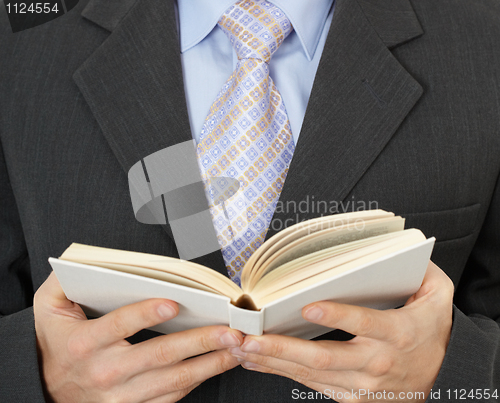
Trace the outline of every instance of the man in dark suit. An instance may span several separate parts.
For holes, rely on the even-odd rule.
[[[176,246],[162,228],[138,223],[131,212],[126,173],[133,164],[152,153],[191,138],[185,100],[174,9],[172,1],[89,1],[82,1],[71,13],[48,24],[12,35],[3,8],[0,17],[0,190],[0,329],[1,401],[43,401],[43,390],[56,401],[111,400],[138,401],[175,401],[189,392],[186,401],[290,401],[309,389],[345,391],[361,389],[381,391],[440,393],[440,401],[457,400],[464,389],[468,400],[493,400],[500,387],[500,183],[500,77],[496,68],[500,63],[500,6],[496,1],[364,0],[337,0],[335,14],[316,75],[300,137],[280,200],[375,201],[379,207],[406,216],[408,225],[438,239],[423,287],[403,309],[377,313],[342,305],[322,304],[314,320],[359,335],[348,343],[332,340],[340,336],[334,331],[319,343],[265,335],[258,340],[259,351],[243,347],[241,334],[222,327],[199,329],[183,334],[162,336],[131,346],[124,339],[139,330],[175,316],[177,308],[171,301],[151,300],[118,311],[94,321],[87,321],[79,307],[66,300],[46,260],[59,255],[72,242],[176,256]],[[220,255],[213,254],[199,260],[219,271],[223,265]],[[277,210],[272,220],[285,223],[295,212]],[[312,218],[321,212],[311,211],[301,214],[300,219]],[[260,371],[248,371],[238,366],[244,350],[244,366]],[[449,281],[441,268],[456,285],[453,300]]]

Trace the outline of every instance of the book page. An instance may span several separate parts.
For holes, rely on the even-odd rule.
[[[394,217],[394,213],[383,211],[385,210],[367,210],[361,211],[324,216],[297,223],[279,232],[269,239],[254,252],[243,268],[241,276],[242,288],[249,285],[250,278],[259,265],[269,257],[288,244],[298,239],[316,232],[360,221],[361,220],[365,221],[390,217]]]
[[[375,244],[379,244],[384,241],[391,239],[397,239],[400,235],[399,231],[368,238],[362,239],[344,244],[336,245],[304,256],[286,263],[273,270],[260,279],[254,291],[261,290],[270,286],[275,282],[282,284],[292,277],[296,281],[317,275],[320,271],[324,269],[323,261],[326,261],[333,266],[340,262],[339,257],[345,253],[355,251]]]
[[[203,284],[175,274],[168,273],[164,271],[140,267],[121,264],[117,264],[98,262],[88,261],[87,264],[113,270],[137,275],[139,276],[151,278],[196,289],[210,292],[222,295],[220,292]]]
[[[194,263],[174,258],[161,256],[150,254],[104,248],[74,243],[61,255],[60,259],[86,264],[104,267],[103,265],[110,264],[109,268],[121,266],[144,268],[171,274],[196,282],[229,297],[236,302],[242,294],[242,290],[233,282],[227,277],[207,267]],[[126,271],[126,267],[122,267],[122,271]]]
[[[267,274],[278,267],[288,262],[301,257],[329,247],[366,238],[397,231],[402,231],[404,228],[404,218],[391,216],[390,217],[359,222],[352,222],[336,227],[330,228],[307,235],[281,247],[281,249],[275,252],[264,261],[259,259],[260,266],[254,269],[249,280],[242,286],[244,292],[250,293],[260,280]]]
[[[397,242],[394,238],[370,246],[345,253],[330,260],[329,259],[318,262],[316,269],[319,274],[303,278],[298,271],[299,276],[292,276],[284,281],[276,281],[266,287],[258,288],[256,287],[251,294],[251,297],[257,307],[260,308],[276,300],[314,284],[337,275],[347,272],[386,255],[396,252],[410,246],[425,241],[425,237],[421,231],[414,229],[410,229],[398,233]]]

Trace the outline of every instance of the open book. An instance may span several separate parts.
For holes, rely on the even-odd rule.
[[[171,299],[179,303],[180,311],[178,317],[152,329],[167,333],[213,324],[225,324],[249,334],[277,333],[310,339],[331,330],[305,321],[301,316],[301,308],[310,303],[321,300],[331,300],[382,309],[392,308],[401,305],[420,287],[432,250],[434,239],[428,239],[417,229],[404,229],[404,219],[382,210],[370,210],[322,217],[296,224],[280,232],[265,242],[248,260],[241,272],[241,288],[225,276],[205,266],[169,257],[76,244],[72,244],[59,259],[49,258],[50,262],[68,298],[80,304],[88,315],[99,316],[119,307],[148,298],[158,297]]]

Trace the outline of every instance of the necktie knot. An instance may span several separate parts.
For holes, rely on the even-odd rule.
[[[266,0],[240,0],[234,5],[227,9],[221,18],[218,22],[219,26],[229,38],[231,43],[237,54],[239,60],[253,58],[259,59],[267,63],[286,37],[289,35],[293,28],[289,20],[281,9]]]

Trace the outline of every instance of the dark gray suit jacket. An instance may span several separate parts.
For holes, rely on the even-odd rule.
[[[337,0],[335,15],[317,73],[299,141],[281,197],[282,201],[322,200],[327,201],[377,201],[379,207],[407,217],[407,223],[438,239],[432,259],[451,277],[456,286],[454,321],[450,345],[434,389],[440,388],[442,401],[447,388],[500,388],[500,113],[500,3],[496,0]],[[0,356],[0,402],[34,402],[43,400],[36,353],[32,302],[33,294],[50,272],[47,257],[60,255],[71,242],[76,242],[176,256],[175,243],[161,227],[141,224],[135,221],[128,192],[127,171],[136,162],[154,152],[190,138],[174,12],[172,0],[83,0],[70,13],[49,23],[17,34],[10,33],[5,12],[0,6]],[[188,396],[185,401],[290,401],[293,388],[308,389],[287,379],[236,369],[205,382]],[[199,260],[218,270],[224,270],[219,252]],[[275,213],[275,220],[297,219],[293,211]],[[299,219],[313,218],[318,212],[299,213]]]

